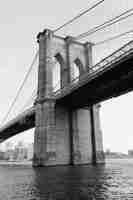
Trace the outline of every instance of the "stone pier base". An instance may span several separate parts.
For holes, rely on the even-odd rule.
[[[67,165],[71,164],[76,165],[83,164],[104,163],[104,158],[102,142],[102,134],[100,129],[99,120],[99,106],[94,106],[90,108],[79,109],[71,111],[67,108],[60,106],[56,106],[54,102],[50,101],[42,104],[38,104],[36,107],[37,111],[36,118],[35,139],[34,146],[34,153],[33,166],[42,166],[63,165]]]

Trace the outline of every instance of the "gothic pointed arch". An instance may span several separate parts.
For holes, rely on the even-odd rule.
[[[74,61],[74,62],[77,66],[79,69],[80,76],[82,74],[84,70],[83,65],[80,59],[78,58],[77,57]]]
[[[65,67],[64,66],[64,61],[63,56],[59,53],[58,52],[55,56],[56,60],[60,63],[61,68]]]
[[[53,83],[52,82],[53,87],[53,91],[55,92],[61,88],[61,59],[60,61],[59,56],[55,55],[53,59],[54,61],[53,67],[52,71],[53,69],[52,73],[52,77]]]
[[[79,81],[80,74],[81,76],[83,72],[83,67],[82,63],[79,58],[76,58],[72,64],[71,67],[71,71],[70,69],[71,73],[71,81],[75,81],[75,82]]]
[[[54,57],[54,61],[53,74],[53,91],[55,91],[59,90],[66,85],[67,85],[68,81],[67,83],[68,77],[68,70],[67,70],[63,56],[59,53],[56,53]]]

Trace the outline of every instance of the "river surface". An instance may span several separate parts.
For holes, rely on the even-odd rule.
[[[85,166],[72,166],[37,168],[33,168],[28,165],[14,165],[6,164],[0,165],[0,200],[80,200],[120,200],[133,200],[133,159],[123,159],[119,160],[109,160],[106,165],[96,166],[87,165]]]

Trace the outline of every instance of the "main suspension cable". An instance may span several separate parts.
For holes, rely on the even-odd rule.
[[[88,8],[82,12],[81,12],[77,15],[62,25],[58,27],[58,28],[53,31],[54,33],[60,30],[66,26],[70,24],[76,20],[90,11],[99,5],[106,0],[102,0],[100,1],[94,5],[92,7]]]
[[[114,40],[115,39],[119,38],[123,36],[133,32],[133,28],[132,30],[119,34],[114,36],[101,41],[94,44],[93,46],[97,46],[107,42],[110,41]]]
[[[4,117],[1,123],[1,125],[6,121],[9,115],[12,110],[12,109],[18,98],[22,89],[23,88],[26,81],[30,73],[31,72],[34,65],[37,59],[39,53],[38,49],[37,51],[30,66],[28,71],[27,72],[21,85],[17,92],[17,93],[10,106],[8,111]]]
[[[24,105],[20,112],[20,113],[24,111],[25,110],[27,106],[30,106],[28,105],[32,103],[33,105],[35,100],[35,99],[37,96],[37,89],[34,89],[30,97]]]
[[[78,40],[86,37],[92,34],[93,34],[98,31],[106,28],[107,27],[112,25],[129,17],[133,15],[133,13],[131,13],[127,15],[126,14],[132,11],[133,11],[133,8],[132,8],[128,10],[123,13],[122,13],[119,15],[111,19],[106,21],[102,24],[95,27],[89,30],[88,31],[81,34],[75,37],[76,40]],[[122,16],[125,15],[127,16]]]

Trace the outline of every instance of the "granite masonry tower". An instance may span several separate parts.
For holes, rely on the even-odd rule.
[[[79,71],[78,81],[83,74],[87,72],[92,65],[92,43],[82,43],[75,41],[72,37],[68,37],[64,38],[54,35],[51,30],[47,29],[37,35],[39,46],[39,60],[38,83],[38,94],[37,99],[35,105],[35,117],[36,115],[35,124],[34,156],[33,163],[34,166],[42,166],[65,165],[73,164],[74,165],[81,164],[104,163],[103,147],[102,142],[102,135],[100,127],[99,118],[99,104],[88,107],[72,108],[70,104],[66,106],[58,104],[52,94],[54,89],[53,82],[53,76],[53,69],[57,62],[60,66],[60,82],[59,84],[60,90],[70,84],[72,80],[72,73],[73,73],[71,69],[74,64],[77,67]]]

